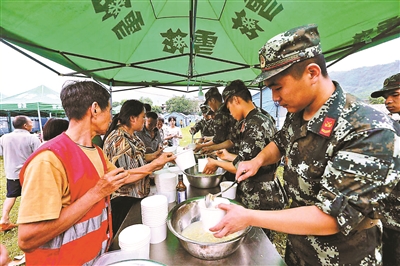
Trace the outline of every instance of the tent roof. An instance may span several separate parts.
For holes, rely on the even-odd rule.
[[[71,1],[1,1],[1,41],[16,49],[18,45],[75,71],[71,73],[61,73],[54,69],[50,69],[59,75],[91,77],[108,85],[117,86],[156,86],[162,88],[166,86],[200,86],[223,85],[232,80],[239,78],[247,82],[253,79],[259,72],[258,51],[268,39],[281,32],[297,26],[313,23],[317,24],[321,37],[322,49],[328,61],[334,60],[362,49],[368,48],[400,36],[399,0],[375,1],[291,1],[281,0],[273,1],[233,0],[217,1],[179,0]]]
[[[23,114],[28,113],[32,113],[29,111],[37,111],[38,109],[43,113],[63,113],[64,111],[62,107],[60,98],[59,93],[43,85],[37,87],[19,94],[8,97],[0,100],[0,110],[5,111],[11,111],[14,113],[12,114],[19,113]]]

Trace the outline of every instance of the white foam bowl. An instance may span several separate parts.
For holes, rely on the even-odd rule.
[[[147,197],[142,200],[141,199],[141,204],[142,208],[150,207],[151,208],[164,205],[167,203],[167,199],[165,196],[161,195],[155,195]]]
[[[120,232],[118,239],[120,248],[123,250],[133,250],[142,248],[144,246],[148,245],[150,242],[151,234],[150,227],[146,225],[142,224],[136,224],[128,227],[127,227]]]

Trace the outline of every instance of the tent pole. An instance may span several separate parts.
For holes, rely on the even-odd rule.
[[[110,108],[111,106],[110,110],[111,116],[112,114],[112,89],[113,83],[112,85],[112,81],[111,79],[109,84],[110,98]]]
[[[9,132],[8,130],[9,133],[12,132],[11,119],[11,112],[9,111],[7,111],[7,116],[8,128]]]
[[[39,121],[39,125],[41,134],[42,137],[43,135],[43,133],[42,124],[40,112],[39,104],[37,101],[37,109]]]

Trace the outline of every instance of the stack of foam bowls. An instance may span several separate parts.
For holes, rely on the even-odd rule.
[[[154,195],[143,199],[141,202],[141,207],[142,223],[150,228],[151,237],[150,238],[150,243],[155,244],[159,243],[165,240],[167,235],[167,230],[166,221],[168,213],[168,204],[167,197],[163,195]]]
[[[172,173],[167,171],[167,172],[159,174],[155,179],[155,182],[157,190],[157,194],[166,196],[168,200],[168,203],[171,203],[175,201],[176,195],[177,175],[178,174]]]
[[[149,226],[142,224],[136,224],[125,228],[120,232],[119,237],[119,244],[120,248],[124,251],[131,252],[132,258],[141,259],[149,259],[150,246],[151,236],[151,230]]]

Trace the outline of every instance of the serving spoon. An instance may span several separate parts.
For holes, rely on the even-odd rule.
[[[214,194],[212,194],[210,193],[205,196],[205,205],[208,209],[212,204],[212,203],[216,197],[217,197],[232,187],[236,184],[238,183],[236,179],[231,185],[224,190],[218,193]]]

